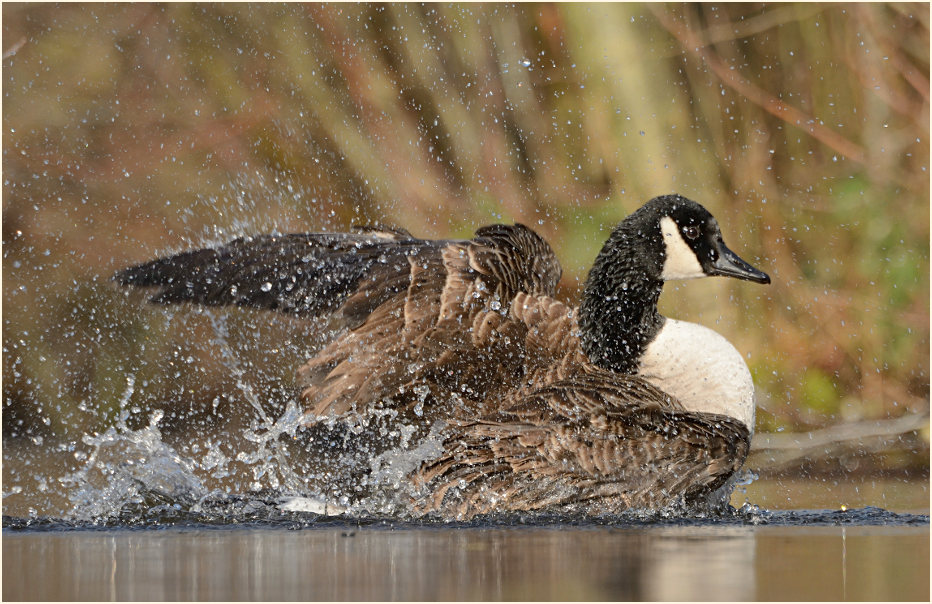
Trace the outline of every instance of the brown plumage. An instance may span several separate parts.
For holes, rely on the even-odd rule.
[[[709,495],[739,469],[748,452],[749,430],[742,422],[724,415],[686,411],[680,403],[641,378],[591,364],[581,347],[577,311],[553,298],[561,269],[549,245],[527,227],[496,225],[479,229],[472,240],[421,241],[398,229],[363,228],[352,234],[302,234],[240,239],[220,248],[185,253],[123,270],[115,277],[124,285],[159,287],[152,302],[250,306],[309,316],[331,316],[343,329],[298,371],[307,424],[338,421],[363,432],[371,419],[389,414],[398,425],[418,425],[421,438],[434,426],[440,449],[408,475],[412,510],[460,519],[487,512],[555,509],[607,514],[634,508],[653,509]]]

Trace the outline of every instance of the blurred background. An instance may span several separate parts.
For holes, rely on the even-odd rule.
[[[929,472],[929,6],[925,4],[375,4],[291,5],[213,4],[2,4],[3,111],[3,444],[67,442],[112,426],[122,411],[129,426],[145,425],[152,410],[163,410],[162,433],[186,441],[217,427],[277,414],[294,391],[293,373],[320,340],[314,325],[268,313],[151,307],[143,296],[119,291],[109,280],[115,270],[147,259],[248,234],[345,229],[354,223],[393,223],[424,237],[467,237],[484,223],[521,221],[549,239],[565,267],[560,296],[576,303],[585,274],[613,225],[654,195],[677,192],[704,203],[720,221],[728,245],[774,278],[769,287],[720,279],[669,285],[660,303],[665,314],[714,327],[745,354],[758,388],[757,433],[750,467],[767,472]]]

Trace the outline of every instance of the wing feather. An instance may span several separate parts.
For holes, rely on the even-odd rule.
[[[552,296],[561,271],[550,246],[523,225],[498,226],[481,228],[473,241],[454,241],[407,257],[406,288],[385,301],[355,329],[340,336],[301,369],[302,395],[311,419],[320,416],[358,421],[374,408],[421,409],[428,414],[442,414],[449,395],[424,397],[424,392],[457,393],[475,410],[495,399],[494,393],[513,388],[524,371],[527,325],[509,313],[517,296]]]
[[[464,518],[498,509],[535,510],[546,504],[576,511],[611,513],[633,508],[653,508],[711,493],[722,485],[742,464],[748,452],[750,434],[745,426],[733,418],[684,411],[675,401],[636,376],[618,376],[594,368],[536,390],[509,407],[479,420],[457,423],[456,438],[447,443],[444,455],[421,469],[418,478],[426,494],[418,503],[422,511]],[[618,393],[640,392],[637,401]]]

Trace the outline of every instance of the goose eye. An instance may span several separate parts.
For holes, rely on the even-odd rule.
[[[688,239],[693,240],[698,237],[700,232],[698,227],[694,226],[687,226],[682,229],[684,234]]]

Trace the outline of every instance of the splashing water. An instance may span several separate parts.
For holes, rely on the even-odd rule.
[[[193,462],[182,457],[163,441],[157,426],[164,413],[160,411],[152,412],[148,426],[138,430],[130,430],[125,423],[130,414],[124,408],[135,387],[135,379],[129,375],[125,392],[121,402],[121,410],[117,423],[99,436],[85,435],[82,441],[94,448],[83,469],[62,479],[63,484],[73,486],[69,496],[73,506],[71,517],[87,521],[116,516],[129,504],[179,505],[193,503],[206,494],[206,488],[196,475]]]
[[[70,508],[65,515],[66,521],[84,523],[111,523],[116,520],[133,524],[153,522],[179,513],[197,514],[204,518],[236,517],[264,510],[333,514],[411,516],[410,502],[418,495],[405,477],[424,463],[442,453],[444,422],[436,422],[427,430],[395,420],[397,413],[389,408],[375,415],[378,425],[352,426],[324,421],[308,428],[305,414],[294,399],[288,401],[277,418],[267,413],[255,386],[230,342],[227,320],[223,314],[210,315],[213,334],[209,342],[234,380],[239,393],[255,414],[249,424],[230,434],[208,434],[206,427],[197,428],[196,443],[186,443],[180,448],[167,442],[159,426],[166,413],[161,409],[151,413],[145,426],[135,429],[127,425],[137,378],[127,374],[116,422],[101,434],[86,434],[79,440],[91,449],[80,468],[58,480],[66,489]]]

